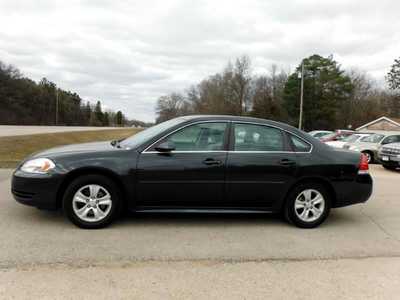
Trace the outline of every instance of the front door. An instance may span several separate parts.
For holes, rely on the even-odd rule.
[[[224,201],[225,174],[227,153],[226,152],[229,122],[204,122],[186,126],[165,137],[145,151],[140,154],[138,163],[137,200],[137,207],[157,208],[177,208],[181,207],[190,208],[219,207]],[[165,153],[157,151],[158,146],[166,143],[174,149]]]

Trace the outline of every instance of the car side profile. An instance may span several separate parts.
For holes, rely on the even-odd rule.
[[[326,142],[326,144],[332,147],[341,148],[342,148],[347,144],[355,143],[361,141],[371,135],[372,134],[366,133],[357,134],[359,133],[355,134],[353,134],[346,137],[341,140],[331,141]]]
[[[369,163],[373,163],[378,161],[378,153],[380,148],[384,145],[392,143],[400,142],[400,132],[382,132],[380,133],[376,133],[357,142],[353,143],[349,143],[344,146],[344,149],[348,149],[352,151],[363,153],[367,158]]]
[[[89,143],[59,147],[34,154],[23,161],[13,174],[12,192],[16,200],[22,203],[44,209],[62,209],[73,223],[83,228],[101,228],[111,223],[124,210],[139,212],[276,212],[281,213],[290,222],[299,227],[312,228],[321,224],[329,216],[330,209],[367,201],[372,191],[372,179],[368,172],[368,164],[364,156],[359,153],[329,147],[306,133],[283,123],[254,118],[229,116],[187,116],[173,119],[146,129],[133,136],[121,141]]]

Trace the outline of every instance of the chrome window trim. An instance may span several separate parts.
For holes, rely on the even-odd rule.
[[[143,153],[161,153],[157,151],[146,151],[163,139],[166,138],[171,135],[180,130],[192,125],[200,124],[205,123],[226,123],[228,126],[231,121],[229,120],[207,120],[205,121],[199,121],[187,124],[183,126],[178,128],[175,130],[165,135],[158,139],[149,146],[145,148],[142,152]],[[181,152],[185,153],[200,152],[226,152],[226,150],[217,150],[213,151],[172,151],[168,153],[177,153]]]
[[[272,127],[285,132],[289,134],[292,134],[311,146],[310,151],[304,151],[300,152],[296,151],[242,151],[226,150],[194,151],[172,151],[168,153],[243,153],[241,154],[248,153],[283,153],[290,154],[288,153],[299,154],[303,154],[312,153],[314,146],[303,138],[296,134],[282,128],[273,125],[254,122],[243,121],[221,120],[207,120],[205,121],[201,121],[190,123],[178,128],[175,130],[165,135],[158,139],[149,146],[144,149],[141,153],[144,154],[158,154],[161,152],[155,151],[146,151],[163,139],[171,135],[176,132],[189,126],[204,123],[215,123],[250,124],[254,125]]]

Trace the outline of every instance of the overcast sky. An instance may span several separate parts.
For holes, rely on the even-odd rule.
[[[108,107],[116,110],[121,109],[131,118],[153,121],[155,116],[154,107],[158,97],[171,91],[181,91],[205,77],[221,70],[230,59],[246,53],[251,58],[254,73],[267,72],[273,63],[287,70],[294,69],[303,57],[316,53],[324,56],[331,55],[346,68],[355,68],[366,71],[381,84],[394,59],[400,56],[400,1],[340,0],[329,1],[315,0],[304,1],[282,0],[277,1],[257,0],[235,1],[143,0],[139,1],[105,0],[82,1],[64,0],[0,0],[0,60],[15,65],[27,76],[37,81],[45,76],[62,88],[77,92],[86,100],[100,100]]]

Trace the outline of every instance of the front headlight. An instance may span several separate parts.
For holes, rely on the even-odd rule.
[[[54,162],[49,159],[45,158],[36,158],[38,159],[33,159],[26,162],[22,165],[21,170],[28,173],[32,173],[45,174],[49,171],[55,168],[55,166]]]

